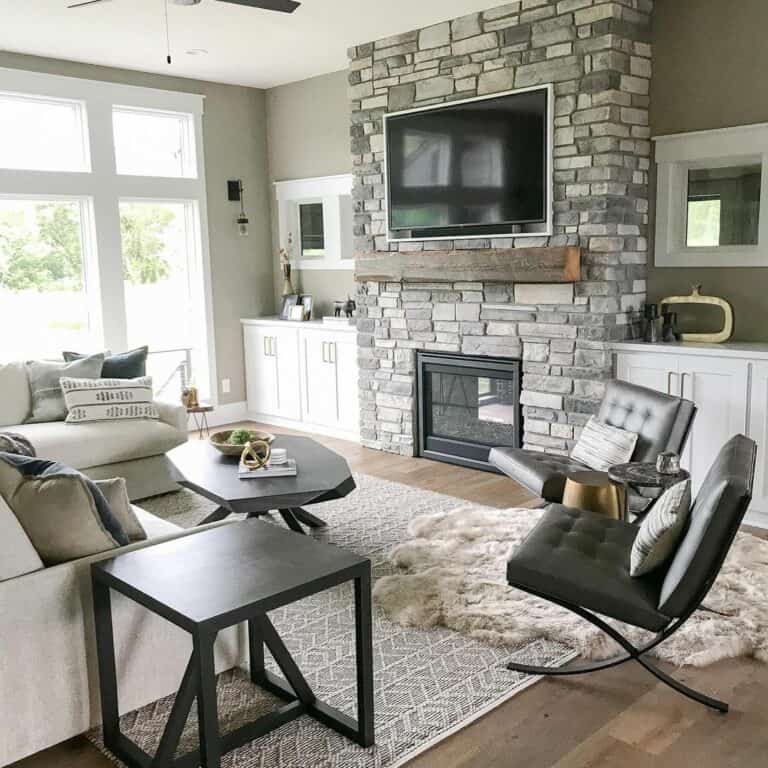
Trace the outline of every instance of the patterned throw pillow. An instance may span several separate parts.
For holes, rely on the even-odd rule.
[[[142,377],[134,379],[85,379],[61,378],[61,385],[68,413],[65,421],[72,423],[119,420],[160,419],[153,400],[152,377]]]
[[[629,462],[634,452],[638,438],[637,434],[602,423],[594,415],[588,421],[571,453],[571,458],[584,464],[595,471],[606,471],[612,466]]]
[[[630,562],[630,574],[634,577],[645,575],[665,564],[674,554],[684,533],[690,512],[691,502],[691,490],[690,481],[686,480],[671,487],[660,497],[642,523],[638,531],[632,548]]]

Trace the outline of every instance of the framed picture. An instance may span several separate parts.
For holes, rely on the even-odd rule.
[[[294,294],[284,296],[280,316],[281,320],[286,320],[290,319],[291,308],[296,307],[299,302],[299,296]]]
[[[304,315],[303,320],[308,321],[311,319],[313,306],[313,296],[304,294],[300,296],[299,302],[303,307],[304,311]]]
[[[304,321],[304,310],[303,305],[299,304],[294,306],[290,307],[289,316],[288,320],[297,321]]]

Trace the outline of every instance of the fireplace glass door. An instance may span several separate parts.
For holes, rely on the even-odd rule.
[[[492,447],[519,447],[521,418],[520,403],[520,363],[515,360],[419,353],[419,452],[422,456],[489,470],[488,455]]]

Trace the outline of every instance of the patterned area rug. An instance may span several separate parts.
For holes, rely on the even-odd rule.
[[[505,663],[512,658],[527,664],[563,664],[574,655],[566,646],[542,638],[507,647],[489,645],[445,628],[421,629],[394,624],[374,605],[375,718],[376,746],[366,750],[305,716],[225,756],[223,768],[395,768],[523,690],[537,679],[506,671]],[[374,580],[394,572],[387,556],[394,546],[406,540],[410,520],[423,515],[448,511],[467,504],[456,499],[363,475],[356,475],[358,489],[345,499],[311,507],[312,511],[330,524],[316,537],[372,558]],[[269,615],[319,698],[355,717],[354,621],[351,585],[326,591]],[[277,706],[275,698],[252,686],[247,675],[238,670],[220,676],[218,686],[221,728],[225,733]],[[122,730],[149,753],[154,753],[174,699],[170,697],[122,717]],[[212,504],[186,490],[140,503],[144,509],[184,527],[192,526],[214,509]],[[195,715],[191,715],[178,754],[194,749],[196,732]],[[103,750],[98,732],[90,738]]]

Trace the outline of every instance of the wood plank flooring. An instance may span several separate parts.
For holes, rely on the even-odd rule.
[[[411,762],[408,768],[614,768],[766,768],[768,758],[768,665],[738,658],[703,669],[675,670],[677,678],[731,703],[730,715],[718,715],[673,693],[635,665],[627,665],[589,676],[540,682]],[[342,440],[315,438],[347,457],[353,470],[495,507],[532,506],[538,501],[508,478],[449,465],[383,454]],[[112,764],[82,737],[77,738],[15,764],[10,768],[114,768]]]

